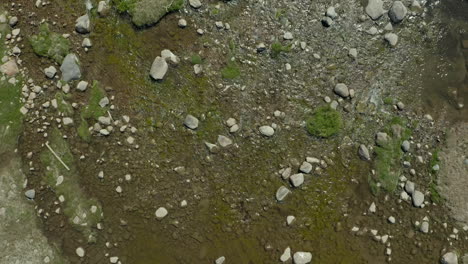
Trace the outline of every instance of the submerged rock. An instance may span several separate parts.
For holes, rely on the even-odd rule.
[[[81,78],[81,72],[79,64],[79,61],[76,55],[71,53],[67,55],[64,59],[60,68],[60,69],[62,73],[62,80],[66,82],[68,82],[72,80],[77,80]]]

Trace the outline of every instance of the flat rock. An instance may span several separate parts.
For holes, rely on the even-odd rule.
[[[187,115],[184,121],[184,125],[190,129],[194,130],[198,128],[199,120],[193,116],[191,115]]]
[[[307,174],[311,172],[312,170],[312,164],[311,164],[308,162],[303,162],[301,165],[299,170],[302,172]]]
[[[277,201],[283,201],[291,191],[287,188],[285,186],[281,186],[281,188],[280,186],[276,192],[276,196],[275,194]]]
[[[67,55],[64,59],[60,68],[60,69],[62,73],[62,80],[66,82],[72,81],[73,80],[77,80],[81,78],[81,70],[79,65],[79,61],[76,55],[71,53]]]
[[[312,260],[312,254],[309,252],[295,252],[293,256],[294,264],[306,264],[311,262]]]
[[[150,71],[150,75],[153,79],[158,80],[162,80],[167,72],[168,68],[168,65],[165,59],[161,57],[157,56],[159,57],[156,57],[153,63]]]
[[[381,0],[368,0],[368,3],[365,9],[365,11],[370,18],[371,16],[371,19],[376,20],[380,18],[384,13],[385,12],[383,8],[383,1]]]

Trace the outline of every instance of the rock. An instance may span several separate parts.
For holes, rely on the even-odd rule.
[[[62,120],[63,125],[67,126],[73,124],[73,119],[69,117],[64,117]]]
[[[15,37],[19,35],[21,31],[21,29],[13,29],[12,31],[12,35]]]
[[[224,27],[224,25],[222,21],[216,21],[215,24],[216,28],[219,29],[223,29]]]
[[[98,122],[104,125],[109,125],[111,124],[111,120],[110,117],[109,117],[102,116],[98,117]]]
[[[280,260],[281,262],[285,262],[291,259],[291,251],[290,247],[287,247],[284,251],[282,255],[280,256]]]
[[[44,71],[45,74],[47,78],[53,79],[57,72],[57,69],[53,66],[49,66],[51,67],[46,68]]]
[[[184,125],[190,129],[194,130],[198,128],[199,120],[193,116],[191,115],[187,115],[184,121]]]
[[[391,216],[389,217],[387,218],[389,219],[387,219],[389,223],[394,224],[395,224],[396,220],[395,217]]]
[[[385,146],[388,142],[389,138],[387,133],[383,132],[378,132],[376,135],[376,140],[375,140],[377,145],[382,147]]]
[[[35,197],[35,190],[33,189],[29,189],[31,190],[28,190],[24,193],[27,198],[30,199],[34,199]]]
[[[334,21],[329,17],[323,17],[321,20],[322,25],[325,27],[329,27],[333,25],[334,23]]]
[[[116,256],[111,257],[109,259],[110,263],[114,264],[117,263],[118,263],[119,258]]]
[[[338,15],[336,12],[334,7],[332,6],[328,8],[326,12],[326,16],[331,18],[334,19],[339,16]]]
[[[100,134],[104,136],[107,136],[111,133],[106,129],[101,129],[99,132]]]
[[[312,254],[309,252],[295,252],[293,256],[294,264],[306,264],[311,262],[312,260]]]
[[[403,142],[401,146],[401,148],[404,152],[408,152],[410,149],[410,142],[406,140],[404,141]]]
[[[311,164],[308,162],[303,162],[302,165],[301,165],[299,170],[302,172],[307,174],[311,172],[312,170],[312,164]]]
[[[108,97],[107,96],[103,98],[99,101],[99,106],[103,108],[109,104],[110,102]]]
[[[153,79],[158,80],[162,80],[167,72],[168,68],[168,65],[165,59],[161,57],[158,56],[154,61],[151,68],[150,73],[150,75]]]
[[[223,264],[225,262],[225,258],[226,257],[222,256],[220,257],[215,260],[215,264]]]
[[[348,87],[344,84],[343,83],[339,83],[335,86],[334,91],[335,93],[340,96],[344,98],[348,97],[349,95],[349,91]]]
[[[88,48],[92,47],[92,44],[90,39],[89,38],[85,38],[82,43],[82,47],[84,48]]]
[[[441,259],[441,264],[458,264],[458,255],[454,252],[448,252],[444,254]]]
[[[195,64],[193,67],[195,75],[200,75],[203,71],[203,66],[199,64]]]
[[[218,135],[218,144],[222,147],[226,147],[232,144],[233,142],[232,140],[227,137],[222,135]]]
[[[161,207],[157,209],[155,213],[156,218],[159,220],[163,219],[166,215],[167,217],[168,212],[166,208],[162,207]]]
[[[263,43],[259,43],[256,47],[257,54],[258,53],[260,53],[266,50],[266,45],[262,42]]]
[[[357,58],[357,50],[356,48],[353,48],[349,49],[348,55],[352,58],[355,59]]]
[[[416,207],[421,207],[422,204],[423,206],[424,198],[424,194],[422,192],[415,190],[412,195],[413,205]]]
[[[285,186],[281,186],[281,188],[280,186],[276,192],[276,196],[275,194],[277,201],[279,201],[279,202],[284,200],[291,191],[287,188]]]
[[[407,9],[404,4],[400,1],[396,1],[394,2],[393,2],[392,6],[388,12],[388,14],[390,18],[393,23],[400,23],[406,17],[407,13]]]
[[[15,60],[10,60],[0,66],[0,72],[5,74],[9,76],[13,76],[17,74],[19,71],[19,69]]]
[[[88,82],[84,81],[80,81],[77,85],[76,89],[79,91],[83,91],[82,92],[86,91],[88,84]]]
[[[370,213],[375,213],[376,211],[376,206],[374,202],[373,201],[368,210]]]
[[[269,137],[273,136],[274,132],[275,132],[273,128],[269,126],[261,126],[259,129],[260,133],[265,136]]]
[[[293,36],[291,32],[285,32],[283,36],[283,39],[286,40],[292,40],[293,38]]]
[[[189,0],[189,2],[190,6],[196,9],[200,8],[202,6],[202,2],[201,4],[200,0]]]
[[[2,24],[7,22],[7,18],[5,13],[1,13],[3,14],[0,14],[0,24]]]
[[[235,119],[234,118],[230,118],[226,120],[226,124],[228,127],[232,127],[233,126],[237,123]]]
[[[90,19],[87,13],[76,20],[75,29],[76,31],[81,34],[85,34],[90,33]]]
[[[62,73],[62,80],[66,82],[72,81],[73,80],[77,80],[81,78],[81,72],[79,64],[79,61],[75,54],[72,54],[72,53],[67,55],[64,59],[60,68],[60,69]]]
[[[387,33],[386,35],[385,33],[384,39],[393,47],[395,47],[397,45],[398,41],[398,36],[396,34],[392,33]]]
[[[385,31],[392,31],[393,30],[393,26],[390,22],[388,23],[387,24],[384,28]]]
[[[368,0],[368,3],[365,9],[365,11],[370,18],[371,16],[371,19],[376,20],[380,18],[384,13],[383,5],[383,1],[381,0]]]
[[[378,29],[375,27],[371,27],[368,31],[367,29],[367,33],[371,35],[374,35],[378,33]]]
[[[11,18],[10,16],[9,23],[9,24],[11,27],[15,27],[16,26],[18,22],[18,18],[16,16],[12,16]]]
[[[181,18],[180,20],[179,18],[178,25],[180,28],[185,28],[187,25],[187,21],[185,19]]]
[[[238,127],[240,126],[236,124],[231,127],[230,128],[230,133],[234,133],[238,131],[240,127]]]
[[[409,194],[413,194],[415,189],[415,185],[414,182],[408,181],[407,181],[404,188],[405,188],[405,191]]]
[[[287,216],[286,220],[288,221],[286,221],[288,226],[289,226],[294,222],[296,218],[294,216],[291,215]]]
[[[361,159],[366,160],[370,160],[370,154],[368,149],[365,145],[361,144],[359,147],[358,153]]]
[[[98,3],[98,7],[97,11],[99,15],[103,17],[104,16],[106,16],[109,10],[109,7],[107,3],[105,2],[107,1],[101,1]]]
[[[304,183],[304,175],[302,173],[298,173],[290,176],[289,179],[291,183],[294,187],[298,187]]]
[[[82,247],[78,247],[76,250],[76,253],[78,257],[83,258],[85,255],[85,251]]]
[[[285,169],[284,170],[281,174],[281,177],[285,180],[289,178],[291,174],[292,169],[289,167]]]
[[[423,221],[420,227],[420,231],[427,234],[429,231],[429,223],[427,221]]]
[[[161,57],[167,61],[168,61],[173,64],[176,65],[180,62],[180,59],[173,53],[169,50],[167,49],[165,49],[161,51]]]

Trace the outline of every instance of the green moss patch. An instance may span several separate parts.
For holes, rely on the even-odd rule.
[[[291,45],[283,46],[280,42],[276,42],[271,45],[271,56],[274,58],[278,57],[281,53],[288,52],[291,50]]]
[[[306,122],[306,128],[309,133],[314,136],[323,138],[327,138],[332,136],[338,133],[342,127],[342,119],[341,114],[337,111],[327,106],[319,108],[313,114]]]
[[[50,31],[48,24],[44,22],[39,28],[39,32],[37,35],[33,35],[30,39],[30,43],[35,53],[40,56],[47,57],[52,59],[58,63],[61,64],[65,56],[69,53],[70,47],[70,41],[59,34]]]
[[[132,17],[132,21],[135,25],[139,27],[156,23],[163,17],[168,13],[180,10],[184,6],[185,0],[124,0],[119,0],[117,7],[119,11],[123,10],[129,13]]]
[[[96,120],[99,118],[98,117],[106,115],[108,109],[105,106],[104,108],[99,105],[100,100],[106,96],[105,92],[101,87],[98,81],[94,81],[92,86],[90,90],[90,95],[87,106],[83,109],[81,113],[81,117],[84,119],[89,119],[91,118]]]
[[[230,60],[224,68],[222,69],[221,74],[224,79],[234,79],[240,76],[241,73],[239,67],[236,62]]]

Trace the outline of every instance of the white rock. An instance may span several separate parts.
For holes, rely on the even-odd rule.
[[[287,219],[287,224],[288,226],[292,224],[296,218],[294,217],[296,216],[289,215],[288,217],[287,215],[286,221]]]
[[[222,147],[226,147],[232,144],[233,143],[232,140],[227,137],[222,135],[218,135],[218,140],[217,140],[219,145]]]
[[[441,259],[441,264],[458,264],[458,255],[454,252],[448,252],[444,254]]]
[[[215,260],[215,264],[223,264],[225,262],[225,258],[226,257],[222,256],[220,257]]]
[[[173,53],[169,50],[167,49],[165,49],[161,51],[161,57],[167,61],[175,65],[177,65],[180,61],[180,59]]]
[[[312,260],[312,254],[309,252],[295,252],[293,256],[294,264],[306,264],[311,262]]]
[[[424,195],[422,192],[415,190],[412,195],[413,205],[416,207],[421,207],[423,205],[424,199]]]
[[[200,0],[189,0],[189,2],[190,6],[196,9],[200,8],[202,6],[202,2],[201,4]]]
[[[87,48],[88,48],[92,47],[92,43],[90,39],[89,38],[85,38],[82,43],[82,47]]]
[[[57,70],[54,66],[51,66],[47,68],[44,71],[44,72],[47,78],[54,78],[55,74],[56,76]]]
[[[287,188],[284,186],[280,186],[282,187],[279,187],[277,191],[275,196],[276,196],[277,201],[283,201],[290,192],[291,194],[291,191]]]
[[[111,261],[109,262],[114,264],[118,262],[119,258],[116,256],[113,256],[112,258],[111,256],[109,260]]]
[[[375,213],[376,211],[376,206],[374,202],[373,201],[368,210],[370,213]]]
[[[310,163],[306,161],[302,163],[299,170],[302,172],[307,174],[311,172],[312,170],[312,164],[310,164]]]
[[[83,258],[85,255],[85,251],[82,247],[78,247],[76,250],[76,254],[81,258]]]
[[[90,32],[90,19],[88,15],[89,14],[87,14],[80,17],[76,20],[75,30],[79,33],[82,34],[86,34]]]
[[[427,221],[423,221],[420,227],[420,231],[427,234],[429,231],[429,223]]]
[[[396,34],[392,33],[387,33],[386,35],[385,33],[384,39],[393,47],[395,47],[397,45],[398,41],[398,36]]]
[[[265,136],[269,137],[273,136],[275,131],[274,130],[272,127],[268,126],[261,126],[259,129],[260,133]]]
[[[150,75],[153,79],[158,80],[162,80],[167,72],[168,68],[168,65],[165,59],[161,57],[157,56],[159,57],[156,57],[153,63],[150,71]]]
[[[65,126],[73,124],[73,119],[69,117],[64,117],[62,120],[62,121]]]
[[[389,218],[387,219],[389,223],[394,224],[396,221],[394,217],[393,216],[389,216],[391,217],[387,217]]]
[[[178,25],[180,28],[185,28],[187,25],[187,21],[185,19],[181,18],[180,20],[179,18]]]
[[[304,175],[302,173],[298,173],[290,176],[289,179],[291,183],[294,187],[298,187],[304,183]]]
[[[80,81],[77,85],[76,89],[83,92],[84,90],[85,92],[88,86],[88,82],[84,81]]]
[[[281,262],[285,262],[291,259],[291,251],[290,247],[287,247],[284,251],[282,255],[280,256],[280,260]]]
[[[193,130],[197,129],[199,124],[199,120],[195,117],[189,114],[190,115],[187,115],[184,121],[184,125],[188,128]]]
[[[163,219],[166,215],[167,217],[168,212],[166,208],[162,207],[161,207],[157,209],[155,213],[156,218],[160,220],[161,219]]]

